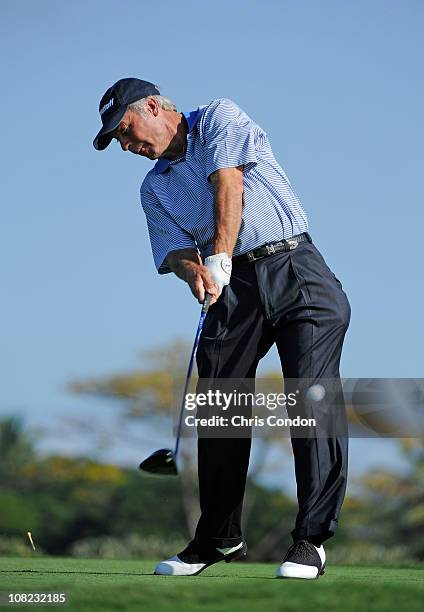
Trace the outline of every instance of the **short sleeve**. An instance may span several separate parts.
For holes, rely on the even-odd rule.
[[[189,233],[179,226],[161,205],[158,199],[154,194],[147,191],[141,187],[140,194],[142,207],[145,213],[154,262],[159,274],[171,273],[171,270],[165,262],[167,254],[175,250],[186,248],[190,248],[197,249],[194,239]]]
[[[235,103],[227,99],[223,98],[214,101],[206,107],[201,120],[201,132],[206,152],[206,167],[207,177],[218,169],[233,167],[244,166],[244,172],[251,170],[257,163],[257,158],[255,146],[255,125],[251,120]]]

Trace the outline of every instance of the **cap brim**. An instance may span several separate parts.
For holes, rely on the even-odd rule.
[[[126,106],[118,108],[117,112],[110,116],[107,121],[102,127],[93,141],[93,145],[96,150],[104,150],[110,143],[112,139],[111,132],[117,128],[120,122],[126,111]]]

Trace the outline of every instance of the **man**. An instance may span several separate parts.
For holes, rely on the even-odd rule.
[[[276,342],[285,380],[333,380],[341,398],[339,368],[343,340],[350,320],[350,306],[340,283],[325,263],[307,231],[307,217],[287,177],[273,155],[266,133],[231,100],[218,99],[189,113],[179,113],[169,99],[162,97],[155,84],[131,78],[118,81],[103,95],[99,108],[103,125],[93,143],[101,151],[115,138],[124,150],[157,161],[141,185],[141,202],[145,213],[156,267],[161,274],[173,272],[185,281],[201,304],[209,293],[212,299],[196,357],[200,379],[254,379],[258,362]],[[324,409],[326,424],[334,435],[298,437],[292,434],[299,508],[293,535],[293,542],[277,571],[277,577],[316,578],[324,572],[325,558],[323,543],[334,534],[346,487],[347,445],[343,399]],[[201,515],[193,541],[181,552],[156,566],[156,575],[196,575],[217,561],[231,561],[245,556],[246,548],[241,531],[241,514],[250,450],[250,438],[198,437],[198,467]],[[304,401],[304,414],[313,414],[313,406]]]

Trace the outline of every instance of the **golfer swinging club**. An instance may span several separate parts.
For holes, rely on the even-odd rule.
[[[114,137],[124,150],[157,161],[141,185],[141,203],[145,213],[154,259],[159,275],[172,272],[185,281],[201,304],[210,293],[211,301],[197,352],[198,374],[201,379],[254,379],[259,361],[276,342],[285,379],[340,380],[339,365],[344,337],[349,324],[351,307],[339,281],[333,274],[309,236],[307,216],[286,175],[274,156],[265,131],[231,100],[222,97],[189,112],[178,113],[173,102],[161,95],[156,85],[133,77],[117,81],[102,97],[99,108],[103,125],[94,141],[94,148],[104,150]],[[201,513],[194,538],[182,552],[158,564],[154,573],[161,575],[195,576],[214,563],[239,559],[247,553],[241,527],[242,506],[250,453],[251,438],[198,437],[198,471]],[[325,557],[323,543],[335,533],[346,487],[348,435],[340,435],[340,422],[347,422],[343,401],[328,413],[337,435],[324,437],[292,437],[299,508],[290,546],[276,574],[279,578],[316,578],[324,573]]]

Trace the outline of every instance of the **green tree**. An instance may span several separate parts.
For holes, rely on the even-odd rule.
[[[366,514],[366,521],[355,530],[360,537],[376,542],[397,543],[406,547],[414,557],[424,561],[424,438],[404,439],[399,440],[410,467],[404,474],[394,474],[387,471],[374,471],[364,476],[361,480],[361,494],[366,503],[363,510]]]
[[[22,420],[16,417],[11,416],[0,421],[0,487],[4,488],[19,480],[19,476],[26,467],[35,457],[34,441],[32,436],[24,429]]]

